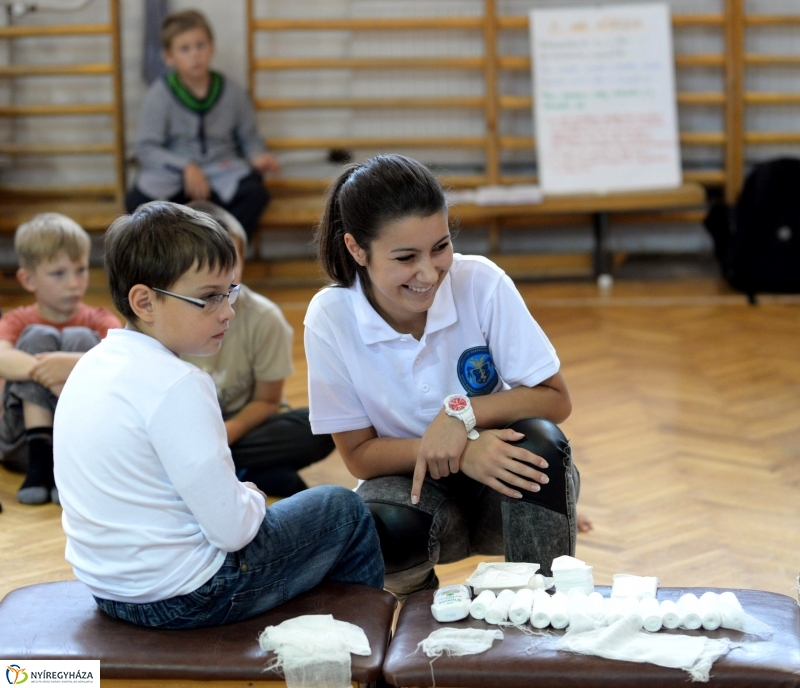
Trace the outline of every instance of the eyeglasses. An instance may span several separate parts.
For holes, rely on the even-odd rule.
[[[199,307],[210,313],[216,311],[222,303],[223,300],[227,297],[230,305],[233,305],[237,299],[242,285],[232,285],[228,292],[219,294],[214,294],[200,298],[189,297],[158,288],[151,288],[156,292],[177,298]]]

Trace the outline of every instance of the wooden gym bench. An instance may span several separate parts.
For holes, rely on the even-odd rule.
[[[332,614],[334,618],[361,626],[370,642],[371,656],[351,655],[353,685],[369,685],[379,680],[397,601],[390,593],[365,586],[325,583],[270,611],[248,620],[215,628],[187,630],[160,630],[144,628],[109,617],[99,609],[86,586],[76,580],[31,585],[12,591],[0,603],[0,656],[7,660],[82,659],[100,660],[101,682],[104,687],[136,686],[185,688],[189,686],[269,688],[284,685],[282,673],[263,670],[274,654],[261,651],[257,636],[267,626],[279,624],[287,619],[306,614]]]

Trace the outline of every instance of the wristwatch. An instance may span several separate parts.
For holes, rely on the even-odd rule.
[[[479,433],[475,430],[476,420],[469,398],[460,394],[454,394],[446,397],[443,402],[445,411],[447,415],[460,419],[465,425],[467,432],[467,436],[470,440],[474,440],[479,437]]]

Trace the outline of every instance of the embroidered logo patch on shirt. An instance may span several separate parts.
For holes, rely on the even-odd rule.
[[[499,378],[489,349],[486,345],[467,349],[461,354],[457,366],[459,380],[469,396],[479,396],[492,393],[497,385]]]

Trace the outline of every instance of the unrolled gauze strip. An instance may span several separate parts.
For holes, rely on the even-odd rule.
[[[541,629],[548,627],[550,624],[551,600],[551,596],[543,590],[534,590],[533,604],[530,621],[531,625],[536,628]]]
[[[696,595],[692,593],[685,593],[678,601],[677,606],[681,621],[680,626],[685,629],[690,630],[697,630],[702,624],[702,619],[699,613],[699,601]]]
[[[510,590],[502,590],[494,602],[488,609],[485,616],[485,622],[492,624],[499,624],[508,620],[508,614],[515,597],[516,593]]]
[[[643,626],[646,631],[652,632],[656,632],[660,630],[662,626],[662,615],[658,601],[652,597],[645,597],[639,601],[639,613],[643,620]]]
[[[673,600],[663,600],[660,604],[660,609],[662,616],[662,623],[664,628],[671,629],[675,629],[680,625],[681,617],[676,604]]]
[[[552,608],[551,606],[550,622],[554,629],[563,629],[567,627],[569,623],[568,606],[568,598],[566,594],[558,590],[551,598]]]
[[[470,607],[470,615],[476,619],[481,620],[485,619],[486,613],[496,599],[496,596],[494,592],[490,590],[485,590],[472,601]]]
[[[510,608],[508,617],[511,622],[518,625],[525,624],[530,619],[532,608],[534,591],[531,589],[523,588],[517,592]]]
[[[699,611],[702,625],[705,630],[715,630],[719,628],[721,624],[721,618],[718,606],[719,595],[715,592],[707,591],[700,596],[699,603]]]

